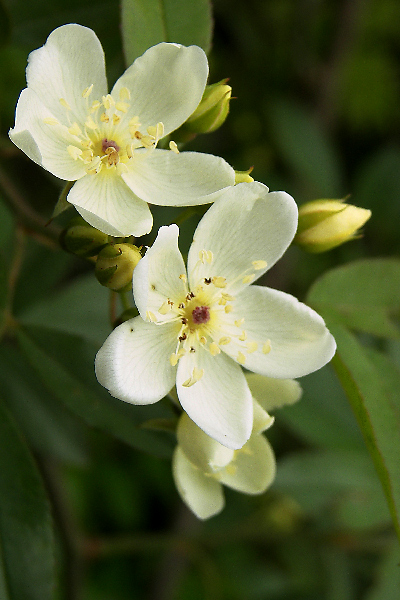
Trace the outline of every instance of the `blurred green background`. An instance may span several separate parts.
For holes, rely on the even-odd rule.
[[[52,504],[56,528],[57,600],[243,600],[397,600],[400,596],[400,555],[381,488],[350,407],[330,366],[301,380],[305,395],[298,405],[280,410],[268,435],[278,457],[278,478],[265,495],[253,499],[227,490],[225,512],[206,523],[198,522],[180,501],[172,480],[169,456],[175,440],[168,434],[155,438],[154,456],[141,451],[140,429],[133,447],[127,443],[130,432],[114,437],[83,424],[59,399],[70,401],[43,382],[9,337],[1,348],[1,394],[33,451]],[[292,246],[263,282],[303,298],[312,282],[327,269],[359,258],[398,255],[400,247],[400,3],[396,0],[214,0],[214,28],[210,64],[210,84],[229,76],[234,98],[228,120],[218,132],[196,138],[185,148],[219,154],[240,171],[254,166],[253,177],[275,190],[286,190],[300,203],[318,198],[340,198],[351,194],[350,203],[373,210],[362,238],[322,255],[309,255]],[[125,68],[122,46],[119,2],[79,0],[0,0],[0,248],[4,262],[18,273],[13,284],[14,315],[23,322],[34,345],[72,373],[76,366],[55,332],[85,338],[75,357],[90,393],[113,406],[113,400],[94,382],[92,358],[110,331],[108,291],[96,284],[90,264],[61,252],[56,242],[59,229],[72,215],[71,211],[45,228],[63,183],[29,161],[7,138],[19,92],[24,87],[27,53],[43,44],[52,29],[65,23],[76,22],[91,27],[101,40],[106,54],[109,82],[113,83]],[[379,343],[400,369],[400,344],[396,340]],[[174,218],[175,213],[156,207],[153,212],[158,225]],[[141,422],[140,407],[125,407],[127,415]],[[188,224],[183,242],[186,246],[197,221],[195,216]],[[155,416],[169,416],[168,405],[157,407]],[[38,328],[53,327],[48,340]]]

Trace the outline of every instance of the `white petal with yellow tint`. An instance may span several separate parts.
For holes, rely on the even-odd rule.
[[[111,171],[103,170],[97,174],[87,174],[75,183],[68,195],[67,200],[74,205],[85,220],[108,235],[125,237],[129,235],[140,236],[150,232],[153,220],[148,205],[134,194],[119,176]]]
[[[183,408],[191,419],[207,434],[223,445],[233,449],[241,448],[249,438],[251,433],[253,422],[253,407],[251,394],[240,366],[223,353],[213,356],[207,351],[201,347],[195,352],[189,352],[180,359],[178,365],[176,385],[178,397]],[[197,382],[188,387],[184,385],[190,378],[194,369],[203,374]]]
[[[69,113],[72,121],[84,122],[87,115],[86,104],[83,100],[82,95],[83,91],[93,84],[92,98],[99,99],[107,93],[107,83],[105,71],[105,62],[103,49],[96,35],[91,29],[75,24],[68,24],[55,29],[49,36],[44,46],[34,51],[29,55],[27,71],[27,83],[29,88],[36,92],[41,101],[61,123],[67,124],[66,108],[60,103],[60,99],[64,99],[71,109]]]
[[[249,494],[259,494],[264,492],[272,482],[275,476],[276,468],[276,463],[274,453],[269,443],[262,434],[254,434],[242,449],[236,451],[234,461],[223,471],[219,473],[219,481],[224,484],[238,491]]]
[[[224,446],[206,434],[188,417],[186,413],[182,413],[178,423],[177,432],[177,440],[180,447],[192,464],[205,473],[211,474],[217,472],[230,463],[234,455],[235,451]]]
[[[271,427],[274,422],[275,418],[268,413],[253,397],[253,425],[252,434],[259,434],[265,431]],[[248,375],[246,372],[246,381]]]
[[[266,376],[286,379],[300,377],[319,369],[332,359],[336,346],[335,340],[326,327],[321,316],[291,295],[270,288],[253,285],[242,291],[235,299],[232,319],[244,318],[243,326],[249,339],[258,343],[258,350],[249,354],[242,350],[245,357],[244,365],[246,369]],[[236,360],[240,343],[230,343],[222,349]],[[271,347],[269,352],[263,353],[264,346]]]
[[[74,160],[67,151],[67,147],[75,142],[74,138],[68,133],[67,128],[55,122],[54,116],[45,106],[35,92],[27,88],[21,92],[16,109],[16,119],[14,128],[9,130],[9,135],[14,144],[18,147],[31,159],[59,178],[65,180],[73,181],[80,178],[86,173],[84,165],[80,160]]]
[[[176,332],[173,324],[167,324],[162,327],[158,327],[154,324],[144,322],[140,316],[120,324],[109,336],[97,354],[95,364],[96,376],[100,384],[110,391],[111,395],[121,400],[135,404],[148,404],[155,403],[167,394],[174,384],[176,370],[171,365],[168,359],[175,348]]]
[[[279,259],[292,241],[297,227],[297,208],[293,198],[284,192],[269,192],[267,187],[257,182],[239,184],[223,193],[201,220],[194,235],[194,240],[189,252],[188,261],[188,271],[190,284],[193,288],[201,279],[212,276],[220,276],[225,278],[227,283],[226,291],[234,295],[259,277]],[[212,265],[198,263],[198,257],[201,250],[211,251],[213,255]]]
[[[183,500],[195,515],[200,519],[207,519],[221,512],[225,504],[222,485],[212,477],[206,475],[192,464],[186,457],[183,451],[177,446],[174,452],[172,463],[173,475],[176,487]]]
[[[219,157],[207,154],[188,152],[177,154],[169,150],[162,150],[156,149],[150,153],[146,150],[138,150],[135,154],[134,160],[128,172],[122,174],[122,178],[137,196],[150,203],[165,206],[185,206],[211,203],[218,197],[222,189],[234,184],[234,171],[226,161]]]
[[[178,241],[179,229],[177,225],[159,228],[157,237],[152,247],[148,249],[144,257],[139,263],[133,273],[133,291],[136,305],[143,319],[146,319],[149,312],[156,316],[158,320],[168,320],[172,314],[168,309],[168,299],[177,304],[187,294],[186,275],[186,268],[181,254],[178,247]],[[158,310],[163,306],[165,309],[161,315]]]
[[[246,379],[253,396],[262,407],[267,411],[273,410],[284,406],[293,404],[299,400],[302,394],[302,388],[298,381],[291,379],[277,379],[254,373],[246,373]]]
[[[141,130],[145,132],[148,126],[153,126],[162,121],[164,127],[164,136],[180,126],[194,111],[201,100],[208,76],[208,67],[207,58],[203,50],[196,46],[187,47],[176,44],[161,43],[150,48],[129,67],[116,83],[112,91],[112,95],[117,98],[122,87],[130,90],[129,109],[124,120],[138,117],[141,124]]]

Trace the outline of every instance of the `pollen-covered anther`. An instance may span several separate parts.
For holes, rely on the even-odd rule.
[[[244,322],[246,320],[243,318],[239,319],[234,321],[235,326],[240,328]]]
[[[182,384],[183,387],[190,387],[192,386],[200,380],[204,374],[204,369],[200,369],[194,366],[191,376],[184,382]]]
[[[176,154],[179,154],[179,150],[177,144],[172,139],[169,143],[169,147],[171,151],[172,151]]]
[[[231,342],[231,338],[226,336],[222,336],[224,337],[221,337],[218,343],[220,344],[218,345],[226,345],[230,343]]]
[[[246,360],[246,358],[244,354],[240,351],[238,353],[237,360],[239,364],[244,365]]]
[[[264,260],[256,260],[251,262],[255,270],[259,270],[263,269],[267,267],[267,262]]]
[[[249,341],[251,342],[247,342],[246,346],[247,348],[247,352],[250,354],[258,350],[258,343],[254,341]]]
[[[225,313],[229,313],[233,310],[233,306],[229,304],[227,304],[224,308]]]
[[[217,276],[212,278],[212,282],[216,288],[223,288],[227,286],[226,278],[221,276]]]
[[[157,322],[158,319],[152,311],[146,311],[146,319],[149,321],[153,322]]]
[[[270,340],[268,340],[263,344],[262,349],[263,354],[268,354],[271,350],[271,344]]]
[[[76,146],[70,145],[67,148],[67,150],[70,156],[75,160],[76,160],[82,156],[82,150]]]
[[[169,312],[171,311],[173,303],[168,299],[162,304],[158,310],[158,311],[161,315],[165,315]]]
[[[241,341],[245,341],[247,337],[247,335],[246,331],[243,330],[241,334],[238,339]]]
[[[64,98],[60,98],[59,103],[60,101],[61,107],[62,105],[65,109],[70,111],[71,109],[70,105],[69,104]]]
[[[183,281],[184,282],[188,281],[187,280],[186,274],[180,274],[179,277],[179,279]]]
[[[218,345],[214,342],[212,342],[209,346],[209,350],[212,356],[216,356],[216,355],[221,353],[221,351]]]
[[[255,278],[255,274],[249,274],[251,275],[247,275],[242,279],[242,283],[245,284],[251,283],[254,279]]]
[[[93,88],[93,84],[91,84],[91,85],[84,89],[82,93],[82,97],[84,98],[88,98],[92,92]]]
[[[213,259],[213,255],[212,251],[202,250],[199,253],[199,259],[202,264],[207,263],[207,264],[211,264]]]

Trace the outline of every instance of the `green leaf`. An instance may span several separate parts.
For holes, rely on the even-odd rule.
[[[151,418],[171,417],[171,413],[160,402],[150,406],[134,406],[114,398],[96,381],[94,373],[94,360],[97,346],[86,341],[79,337],[40,327],[29,327],[18,330],[18,340],[22,351],[46,387],[59,400],[89,425],[98,428],[139,449],[159,456],[170,457],[175,442],[168,433],[144,430],[139,425]]]
[[[371,459],[365,450],[334,450],[302,451],[289,455],[278,463],[277,475],[274,485],[277,489],[293,497],[307,513],[317,515],[329,509],[337,524],[348,529],[360,529],[386,525],[390,520],[389,512]]]
[[[400,331],[398,326],[392,318],[400,314],[400,260],[394,259],[371,259],[361,260],[332,270],[323,275],[311,288],[308,295],[307,302],[323,315],[360,331],[391,338],[399,337]]]
[[[338,348],[332,363],[347,395],[357,419],[382,484],[397,533],[400,539],[400,408],[399,403],[394,403],[388,391],[387,370],[393,375],[389,362],[383,355],[379,355],[379,360],[374,359],[371,355],[343,325],[327,322],[336,340]],[[398,395],[398,387],[392,392]],[[385,365],[382,369],[382,360]]]
[[[338,197],[342,194],[341,183],[341,168],[339,159],[330,140],[318,125],[314,116],[299,105],[281,99],[268,106],[268,116],[274,135],[274,140],[287,164],[295,173],[305,188],[305,192],[310,198],[333,198]]]
[[[363,600],[398,600],[400,587],[400,570],[399,566],[400,562],[400,550],[398,544],[394,543],[384,557],[379,567],[379,571],[376,584],[370,589]]]
[[[52,457],[70,464],[83,465],[87,464],[87,456],[85,442],[83,434],[83,424],[62,405],[54,401],[54,397],[45,387],[25,357],[15,346],[8,343],[0,346],[0,388],[5,401],[33,450],[43,455]]]
[[[100,345],[106,338],[110,332],[108,320],[110,297],[110,291],[99,284],[92,272],[76,278],[66,285],[50,293],[33,305],[29,305],[19,317],[19,321],[25,324],[43,326],[77,335]]]
[[[212,27],[211,6],[209,0],[122,0],[122,31],[123,43],[127,64],[130,65],[137,57],[141,55],[150,47],[161,42],[169,42],[182,44],[186,46],[194,44],[201,47],[208,53],[211,43]]]
[[[293,405],[282,408],[274,414],[278,423],[282,422],[301,439],[312,445],[323,448],[340,449],[363,449],[365,446],[356,421],[339,382],[330,365],[303,378],[299,382],[303,389],[303,395],[300,401]]]
[[[51,600],[55,583],[54,576],[54,555],[52,527],[49,506],[39,473],[26,445],[4,406],[0,402],[0,597],[4,600]]]

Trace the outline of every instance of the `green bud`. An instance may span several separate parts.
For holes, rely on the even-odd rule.
[[[355,238],[360,237],[359,230],[371,216],[371,211],[344,203],[344,199],[333,200],[325,199],[308,202],[299,208],[299,216],[298,227],[294,242],[305,250],[312,253],[317,253],[324,252]]]
[[[72,219],[66,229],[60,234],[60,243],[64,250],[82,257],[89,257],[97,255],[101,249],[108,243],[109,236],[91,226],[81,217],[77,217]]]
[[[220,127],[225,121],[229,112],[232,87],[226,84],[229,79],[225,79],[217,83],[206,86],[202,99],[194,112],[183,125],[183,129],[191,133],[209,133],[214,131]]]
[[[98,255],[95,267],[95,274],[99,282],[104,286],[119,292],[128,291],[132,285],[132,275],[134,269],[142,257],[138,248],[132,244],[126,243],[117,243],[115,244],[109,244],[100,251]]]
[[[253,170],[254,167],[250,167],[247,171],[235,171],[235,185],[239,183],[243,183],[244,182],[249,183],[254,181],[254,178],[250,176],[250,174]]]

